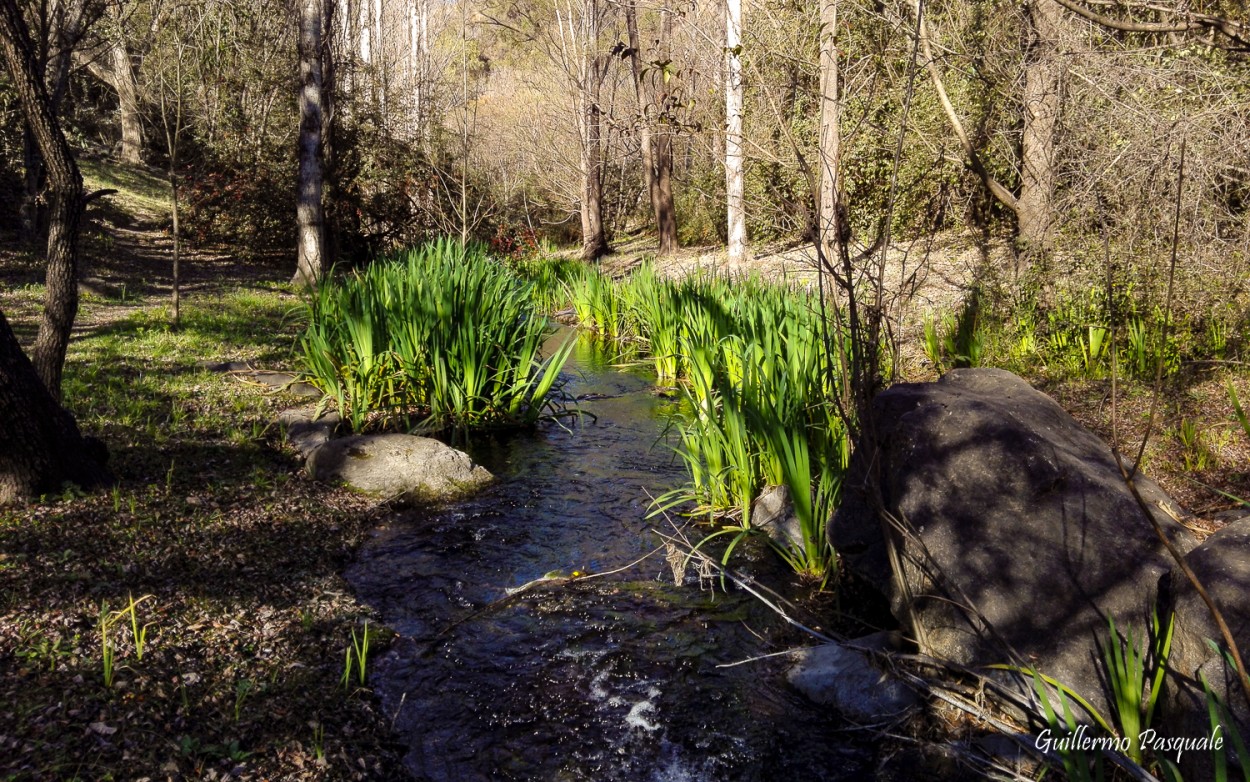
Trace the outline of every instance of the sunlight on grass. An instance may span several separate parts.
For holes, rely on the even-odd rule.
[[[171,213],[169,186],[165,180],[139,167],[124,165],[107,160],[90,159],[83,156],[78,162],[87,191],[109,188],[119,190],[117,194],[110,196],[117,206],[128,212],[142,212],[166,219]]]

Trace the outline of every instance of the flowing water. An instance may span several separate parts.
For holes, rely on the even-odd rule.
[[[500,480],[472,499],[435,511],[407,510],[376,531],[347,575],[357,591],[400,636],[385,655],[371,663],[370,681],[409,747],[406,762],[417,779],[444,782],[487,780],[847,780],[869,777],[874,753],[827,714],[790,690],[784,680],[784,657],[718,668],[802,642],[756,600],[733,589],[711,591],[691,575],[678,587],[662,550],[627,570],[600,578],[546,581],[510,596],[507,591],[554,571],[604,573],[639,559],[658,545],[647,515],[649,498],[681,483],[685,473],[664,438],[669,401],[656,393],[646,372],[614,369],[594,347],[584,342],[573,352],[566,389],[595,417],[469,448]]]

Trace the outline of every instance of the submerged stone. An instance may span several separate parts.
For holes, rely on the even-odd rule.
[[[883,651],[893,647],[893,634],[882,632],[846,644],[832,643],[804,650],[798,654],[797,661],[787,672],[787,681],[814,702],[830,707],[850,721],[861,724],[874,724],[900,717],[917,704],[917,696],[912,690],[876,665],[867,649]]]

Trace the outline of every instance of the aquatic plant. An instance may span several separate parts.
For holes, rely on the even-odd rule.
[[[532,307],[529,288],[516,274],[476,249],[445,239],[412,250],[402,257],[374,264],[321,287],[309,301],[309,325],[300,339],[306,379],[326,394],[323,404],[333,402],[354,431],[397,418],[408,426],[457,429],[534,423],[551,405],[550,394],[572,345],[566,344],[545,360],[539,354],[550,329]]]

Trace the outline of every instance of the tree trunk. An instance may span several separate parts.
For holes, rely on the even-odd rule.
[[[64,2],[42,7],[42,38],[38,49],[31,43],[33,73],[44,85],[53,117],[58,117],[62,100],[67,91],[73,50],[82,36],[83,0],[68,0]],[[48,230],[48,213],[40,202],[40,196],[46,182],[46,169],[35,131],[28,126],[24,139],[25,191],[20,210],[21,220],[20,229],[22,241],[34,242]]]
[[[742,67],[740,58],[741,42],[741,0],[727,0],[725,57],[726,61],[725,93],[726,97],[726,127],[725,150],[728,259],[732,263],[740,263],[746,258],[745,200],[744,193],[744,164],[742,119],[743,101]]]
[[[841,215],[841,183],[839,179],[840,147],[840,117],[838,57],[836,36],[838,0],[822,0],[820,18],[821,23],[820,44],[820,92],[821,96],[819,150],[821,175],[820,180],[818,237],[826,257],[832,262],[841,257],[840,251],[847,238],[847,228]]]
[[[339,257],[341,245],[341,226],[338,211],[332,208],[326,209],[324,205],[338,203],[339,195],[337,189],[338,141],[337,130],[339,126],[338,112],[339,106],[336,97],[339,74],[335,57],[335,35],[342,35],[342,28],[336,25],[335,17],[339,0],[323,0],[322,38],[321,45],[322,71],[322,137],[321,150],[323,189],[322,197],[323,237],[321,264],[324,271],[330,269]]]
[[[111,70],[111,83],[118,95],[121,138],[120,158],[121,162],[134,165],[142,164],[143,134],[138,98],[136,79],[129,53],[121,42],[115,41],[110,48]]]
[[[322,24],[324,17],[321,0],[301,0],[299,47],[301,86],[299,98],[300,114],[298,192],[297,199],[298,263],[294,281],[309,286],[316,285],[324,273],[324,212],[322,202],[323,176],[321,153],[323,117],[322,75]]]
[[[50,180],[52,222],[49,231],[47,288],[44,317],[35,345],[36,362],[32,362],[22,351],[8,323],[0,311],[0,419],[5,422],[4,448],[0,448],[0,503],[59,489],[66,480],[87,488],[109,481],[102,457],[97,459],[88,443],[83,440],[71,415],[58,404],[61,368],[77,305],[76,248],[78,221],[84,207],[82,181],[67,144],[56,123],[45,84],[40,76],[25,20],[15,0],[0,0],[0,51],[35,141],[41,151]]]
[[[659,241],[658,252],[661,256],[674,254],[678,248],[677,224],[672,186],[673,157],[672,150],[672,135],[666,130],[660,130],[653,138],[655,170],[655,187],[656,191],[655,206]]]
[[[1025,4],[1025,82],[1023,96],[1023,130],[1021,142],[1021,184],[1016,209],[1018,224],[1017,238],[1020,252],[1017,262],[1017,275],[1026,272],[1035,265],[1044,263],[1051,250],[1054,215],[1054,171],[1056,135],[1061,104],[1062,83],[1065,69],[1058,50],[1062,9],[1054,0],[1031,0]]]
[[[171,155],[171,162],[168,174],[171,194],[172,237],[173,251],[172,266],[171,319],[174,329],[178,328],[180,324],[181,273],[181,249],[179,220],[180,216],[180,205],[178,181],[175,164],[176,157]]]
[[[139,106],[137,81],[131,59],[123,42],[119,40],[110,41],[107,63],[101,59],[92,58],[85,63],[88,72],[114,90],[118,95],[120,134],[121,145],[119,159],[124,163],[137,165],[142,163],[143,137],[142,119]]]
[[[653,136],[653,152],[656,193],[654,201],[659,237],[659,255],[672,255],[678,248],[676,215],[672,189],[672,177],[673,163],[671,122],[666,126],[661,126]],[[661,18],[659,45],[659,59],[666,61],[670,60],[670,43],[672,35],[673,15],[669,8],[669,1],[665,0]]]
[[[583,131],[581,160],[583,187],[580,212],[583,238],[582,258],[593,260],[611,251],[607,241],[602,215],[602,169],[601,130],[602,120],[600,102],[601,88],[606,72],[606,57],[598,53],[599,11],[597,0],[585,0],[585,53],[581,67],[582,75],[580,89]]]
[[[79,224],[84,207],[83,181],[67,143],[57,123],[49,95],[39,70],[25,22],[15,0],[0,0],[0,50],[21,105],[34,142],[38,146],[49,181],[50,222],[47,249],[47,270],[44,311],[33,349],[33,364],[45,386],[54,399],[59,399],[62,367],[78,304],[77,281],[77,244]]]
[[[659,204],[653,153],[651,119],[651,100],[643,81],[641,58],[641,46],[637,23],[637,1],[624,4],[624,9],[630,55],[631,73],[640,114],[639,121],[639,134],[644,183],[653,212],[657,217],[658,224]]]
[[[66,481],[87,489],[110,482],[111,477],[103,464],[102,447],[84,441],[72,416],[57,403],[40,379],[33,365],[22,351],[4,315],[0,311],[0,416],[5,422],[5,446],[0,449],[0,506],[19,499],[59,491]]]
[[[677,228],[672,192],[671,176],[673,163],[671,134],[661,129],[653,129],[653,112],[656,108],[654,96],[643,79],[640,42],[637,26],[636,1],[625,5],[625,13],[633,81],[640,112],[639,139],[645,183],[658,232],[658,251],[660,255],[670,255],[678,249]],[[659,57],[666,60],[668,42],[671,37],[672,15],[665,4],[662,14],[659,42],[660,46]]]
[[[584,91],[584,137],[582,153],[583,190],[581,208],[583,243],[582,257],[587,260],[593,260],[607,253],[608,249],[602,215],[601,138],[600,79],[600,57],[595,57],[590,64],[588,76]]]

